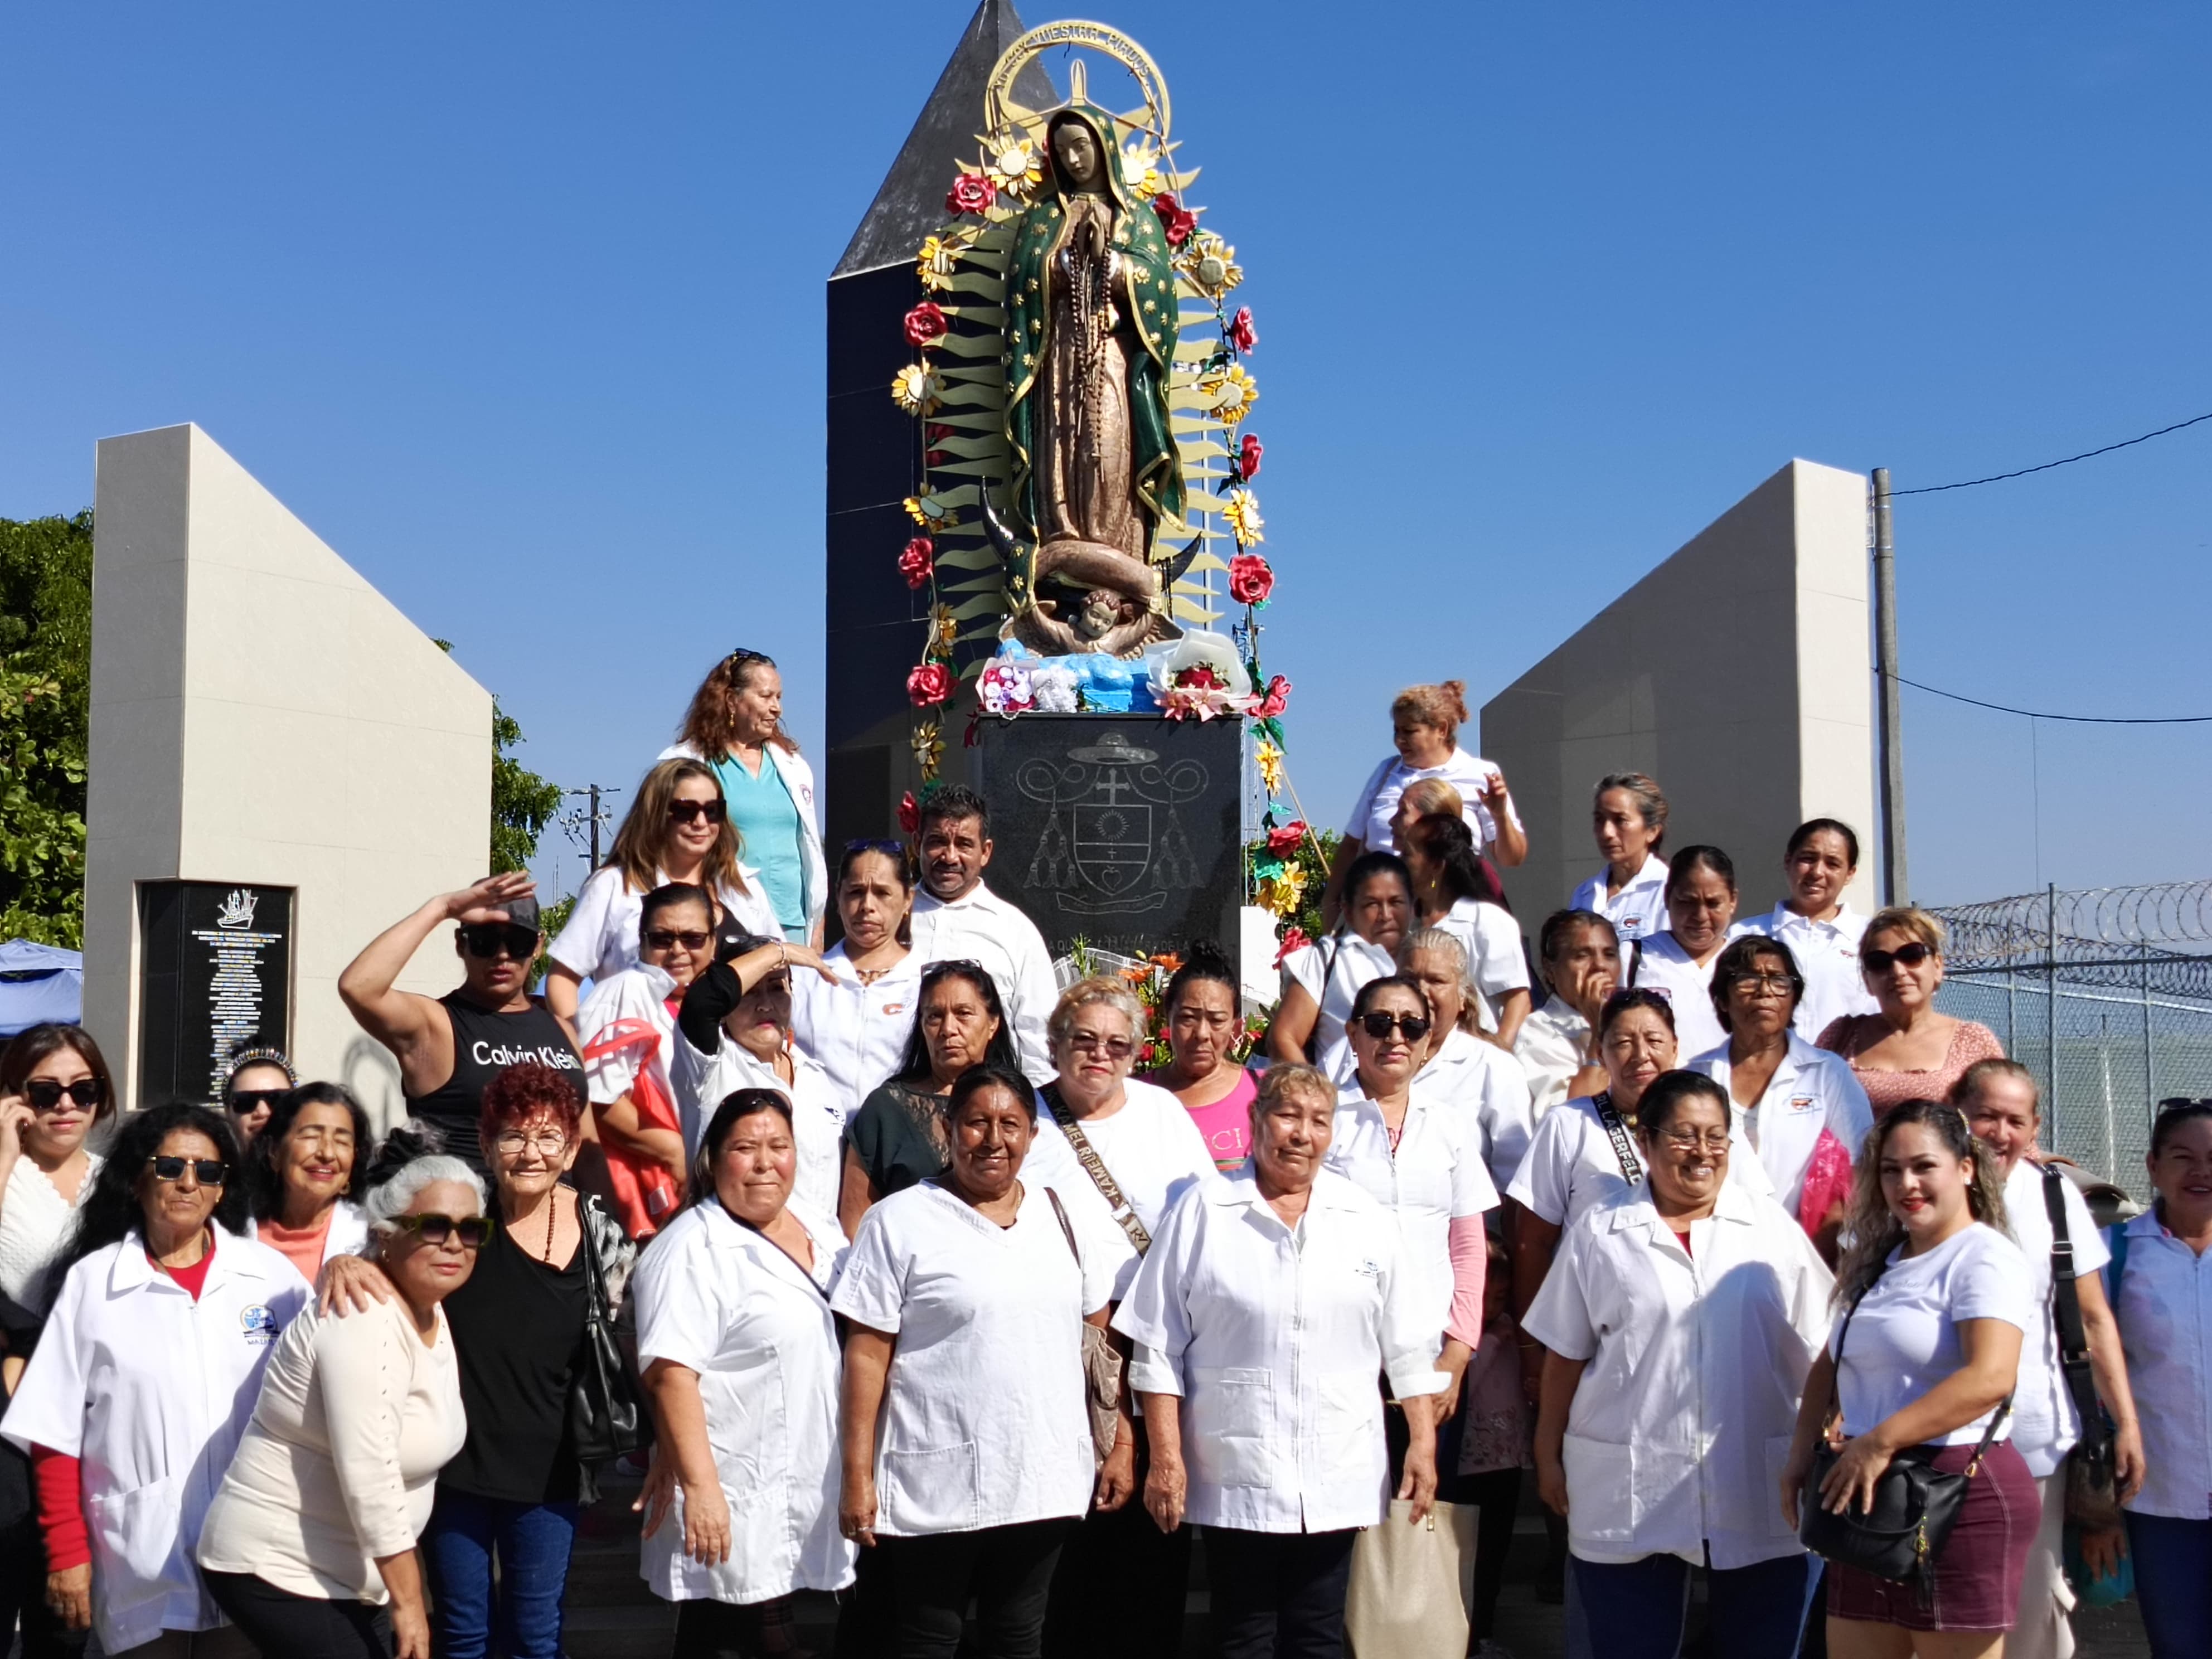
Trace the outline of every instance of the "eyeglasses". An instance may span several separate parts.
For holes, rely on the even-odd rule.
[[[272,1110],[290,1091],[284,1089],[234,1091],[226,1097],[226,1105],[231,1112],[240,1115],[248,1115],[264,1107]]]
[[[471,956],[481,959],[495,959],[502,953],[520,963],[535,957],[538,937],[536,931],[519,924],[490,922],[466,925],[460,930],[465,947]]]
[[[64,1094],[77,1107],[95,1110],[106,1098],[107,1086],[105,1081],[96,1077],[86,1077],[65,1085],[51,1079],[31,1079],[24,1085],[24,1097],[34,1112],[45,1113],[57,1110]]]
[[[669,802],[668,815],[672,820],[688,824],[702,818],[710,824],[720,824],[726,818],[726,802],[720,798],[703,800],[680,798]]]
[[[1866,974],[1875,975],[1886,973],[1895,964],[1916,966],[1928,960],[1936,953],[1925,943],[1913,940],[1893,951],[1863,950],[1860,957],[1863,969]]]
[[[180,1182],[189,1167],[199,1186],[216,1187],[223,1185],[227,1176],[227,1165],[220,1159],[188,1159],[180,1156],[155,1155],[148,1159],[156,1180],[167,1183]]]
[[[1687,1152],[1701,1149],[1712,1152],[1723,1152],[1728,1151],[1730,1142],[1730,1133],[1725,1130],[1698,1132],[1666,1130],[1659,1137],[1673,1150]]]
[[[531,1149],[550,1158],[557,1158],[566,1152],[569,1143],[568,1138],[565,1133],[551,1131],[530,1133],[517,1130],[505,1130],[495,1135],[494,1141],[495,1149],[504,1156],[515,1156]]]
[[[697,951],[704,949],[714,937],[710,933],[701,931],[683,931],[655,928],[646,931],[641,936],[646,946],[659,950],[670,950],[680,944],[687,951]]]
[[[392,1218],[391,1224],[395,1231],[416,1235],[424,1243],[436,1247],[456,1237],[465,1249],[480,1249],[490,1238],[494,1224],[489,1218],[482,1215],[456,1218],[436,1212],[404,1214]]]
[[[1128,1038],[1079,1030],[1071,1033],[1066,1040],[1070,1048],[1077,1052],[1102,1054],[1114,1060],[1127,1060],[1134,1051],[1134,1043]]]
[[[1389,1039],[1394,1030],[1401,1032],[1408,1042],[1419,1042],[1425,1038],[1431,1028],[1432,1022],[1426,1017],[1411,1014],[1395,1014],[1380,1011],[1365,1013],[1358,1018],[1358,1024],[1370,1038],[1379,1042]]]
[[[1752,994],[1785,995],[1795,990],[1795,981],[1787,975],[1773,973],[1743,972],[1734,975],[1733,984]]]

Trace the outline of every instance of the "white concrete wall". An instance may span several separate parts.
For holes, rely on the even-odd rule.
[[[343,1079],[381,1116],[399,1107],[397,1067],[353,1023],[335,994],[337,973],[369,939],[429,896],[480,878],[489,862],[490,696],[199,428],[187,424],[102,441],[98,455],[87,881],[86,1019],[137,1101],[137,883],[173,878],[295,887],[291,1050],[303,1077]],[[402,986],[440,995],[458,981],[449,932],[442,930],[420,951]]]
[[[1520,919],[1529,933],[1601,865],[1589,827],[1592,787],[1608,771],[1641,770],[1658,780],[1671,805],[1667,851],[1701,842],[1723,847],[1737,864],[1743,916],[1770,908],[1782,896],[1781,858],[1789,831],[1811,816],[1837,817],[1859,832],[1863,859],[1847,900],[1863,911],[1875,908],[1875,822],[1865,483],[1863,476],[1794,459],[1622,594],[1481,710],[1481,752],[1504,768],[1530,836],[1525,865],[1503,872]]]

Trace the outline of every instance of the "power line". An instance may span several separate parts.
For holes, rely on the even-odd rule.
[[[2128,447],[2212,419],[2212,411],[2152,432],[2079,454],[2034,466],[1968,481],[1891,492],[1893,496],[1937,493],[2011,479],[2055,468]]]
[[[2096,717],[2031,711],[1946,691],[1896,675],[1896,683],[1952,701],[2038,720],[2131,726],[2206,723],[2212,723],[2212,715],[2180,717]]]

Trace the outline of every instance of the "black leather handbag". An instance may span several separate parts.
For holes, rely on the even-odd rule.
[[[1934,1569],[1998,1428],[2011,1411],[2010,1395],[1995,1411],[1967,1467],[1957,1474],[1936,1470],[1932,1462],[1945,1448],[1928,1445],[1906,1449],[1895,1455],[1877,1481],[1872,1509],[1862,1509],[1856,1502],[1839,1514],[1823,1508],[1820,1487],[1841,1456],[1838,1449],[1824,1443],[1817,1451],[1800,1496],[1799,1538],[1808,1549],[1832,1563],[1843,1564],[1888,1581],[1916,1584],[1924,1602],[1931,1589]],[[1836,1351],[1838,1367],[1850,1319],[1858,1304],[1855,1301],[1839,1331]]]
[[[649,1415],[641,1407],[637,1383],[618,1340],[607,1299],[602,1262],[595,1243],[591,1216],[579,1213],[587,1294],[581,1358],[568,1395],[568,1420],[576,1457],[586,1466],[617,1457],[650,1443],[652,1436]]]

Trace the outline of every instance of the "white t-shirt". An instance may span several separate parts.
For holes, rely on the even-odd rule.
[[[1590,1034],[1589,1024],[1558,996],[1552,995],[1523,1022],[1515,1039],[1513,1054],[1522,1068],[1530,1087],[1532,1120],[1536,1121],[1568,1098],[1571,1081],[1581,1067]]]
[[[1477,899],[1461,899],[1433,925],[1457,939],[1468,954],[1471,975],[1480,995],[1480,1024],[1486,1031],[1500,1029],[1498,1012],[1504,997],[1514,990],[1528,990],[1530,982],[1518,924],[1502,907]]]
[[[644,893],[630,889],[621,868],[610,863],[591,874],[580,890],[568,921],[548,949],[552,960],[585,979],[596,980],[610,976],[637,962]],[[778,939],[783,933],[761,886],[757,872],[740,863],[738,869],[748,889],[742,894],[725,886],[715,896],[731,916],[750,933]]]
[[[1068,1206],[1078,1250],[1072,1251],[1042,1182],[1026,1181],[1014,1224],[1003,1229],[934,1181],[925,1181],[874,1204],[865,1217],[831,1298],[835,1312],[896,1339],[877,1434],[878,1534],[907,1538],[1085,1514],[1095,1475],[1081,1357],[1081,1322],[1110,1300],[1111,1265]]]
[[[1654,991],[1668,1000],[1674,1018],[1678,1055],[1698,1055],[1728,1040],[1711,1000],[1711,979],[1719,951],[1701,967],[1668,931],[1642,940],[1640,954],[1634,946],[1624,946],[1623,984]],[[1633,967],[1633,981],[1626,976]]]
[[[1480,1138],[1474,1121],[1417,1091],[1412,1093],[1395,1147],[1381,1109],[1356,1084],[1341,1093],[1326,1166],[1356,1183],[1397,1217],[1407,1247],[1402,1263],[1418,1304],[1430,1315],[1440,1351],[1452,1308],[1455,1276],[1449,1254],[1450,1223],[1497,1208],[1499,1199],[1481,1157]],[[1479,1333],[1461,1333],[1471,1344]]]
[[[1593,1206],[1610,1202],[1631,1191],[1618,1152],[1592,1098],[1582,1096],[1552,1110],[1540,1121],[1507,1194],[1548,1224],[1565,1227]],[[1733,1129],[1727,1179],[1757,1195],[1773,1198],[1772,1183],[1739,1128]],[[1629,1129],[1629,1146],[1636,1168],[1635,1190],[1646,1187],[1644,1152]]]
[[[1978,1221],[1921,1255],[1905,1259],[1902,1244],[1891,1253],[1887,1268],[1848,1317],[1840,1310],[1827,1346],[1836,1354],[1838,1335],[1844,1339],[1838,1365],[1838,1389],[1847,1437],[1867,1433],[1960,1370],[1965,1360],[1956,1327],[1962,1321],[1994,1318],[2030,1333],[2035,1322],[2029,1274],[2022,1253],[2010,1239]],[[1990,1421],[1989,1413],[1929,1443],[1976,1444]],[[2011,1424],[2000,1424],[1996,1438],[2008,1438]]]
[[[1345,835],[1361,841],[1368,851],[1398,851],[1390,826],[1406,788],[1417,781],[1437,779],[1450,784],[1462,796],[1463,817],[1474,836],[1480,852],[1497,840],[1498,826],[1481,795],[1501,769],[1494,763],[1456,747],[1443,765],[1430,768],[1414,768],[1395,755],[1380,763],[1366,781],[1346,823]],[[1509,795],[1506,803],[1507,817],[1516,830],[1522,827]]]
[[[1814,922],[1781,903],[1770,912],[1741,924],[1741,930],[1773,938],[1788,948],[1806,985],[1793,1019],[1793,1029],[1808,1042],[1814,1042],[1836,1019],[1848,1014],[1872,1014],[1879,1012],[1879,1003],[1866,989],[1856,955],[1869,919],[1843,905],[1831,921]]]
[[[2023,1341],[2010,1430],[2011,1440],[2038,1478],[2052,1474],[2079,1437],[2080,1424],[2061,1366],[2052,1298],[2051,1254],[2054,1239],[2044,1195],[2042,1168],[2023,1156],[2007,1177],[2004,1196],[2009,1233],[2027,1259],[2030,1296],[2037,1317]],[[2076,1276],[2084,1277],[2103,1270],[2111,1254],[2075,1184],[2062,1174],[2058,1179]]]
[[[1215,1170],[1210,1149],[1187,1109],[1168,1091],[1140,1080],[1128,1079],[1122,1107],[1110,1115],[1082,1120],[1080,1129],[1148,1235],[1156,1234],[1168,1209],[1186,1188]],[[1071,1206],[1092,1194],[1108,1219],[1099,1236],[1115,1262],[1113,1299],[1120,1301],[1134,1280],[1140,1260],[1123,1228],[1112,1216],[1069,1140],[1039,1095],[1036,1133],[1024,1170],[1030,1180],[1052,1186]]]
[[[1625,962],[1632,943],[1666,930],[1670,925],[1664,894],[1669,867],[1664,860],[1652,854],[1635,877],[1616,895],[1607,894],[1608,871],[1603,867],[1573,892],[1570,908],[1590,910],[1607,918],[1613,925]]]
[[[896,1073],[916,1020],[922,963],[913,951],[871,984],[862,986],[842,942],[824,954],[824,961],[838,976],[834,986],[810,969],[792,973],[793,1039],[825,1070],[836,1093],[844,1119],[848,1121],[868,1096]]]
[[[1316,1063],[1340,1088],[1351,1081],[1356,1063],[1344,1034],[1345,1023],[1358,990],[1370,981],[1395,973],[1397,966],[1390,952],[1349,932],[1331,935],[1289,954],[1282,963],[1285,992],[1292,982],[1301,986],[1316,1003],[1319,1012],[1315,1030]],[[1328,977],[1326,988],[1322,983],[1325,964]]]

